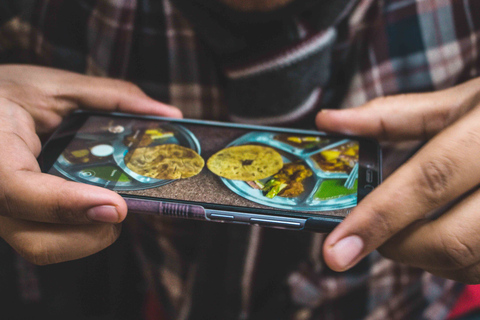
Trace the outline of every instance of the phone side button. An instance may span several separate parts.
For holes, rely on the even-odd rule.
[[[269,226],[290,227],[293,228],[291,227],[301,228],[302,226],[300,222],[286,221],[275,220],[256,218],[250,218],[250,222],[254,224]]]
[[[207,215],[209,216],[208,217],[212,219],[225,220],[233,220],[236,218],[232,215],[220,214],[211,213]]]
[[[368,183],[372,183],[373,181],[373,171],[371,169],[367,169],[366,172],[366,182]]]

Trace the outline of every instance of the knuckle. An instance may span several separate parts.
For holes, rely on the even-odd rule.
[[[449,182],[455,171],[455,164],[447,155],[442,157],[421,163],[419,167],[419,189],[427,202],[431,203],[436,206],[442,203],[449,190]]]
[[[444,264],[444,268],[448,268],[461,269],[465,268],[477,262],[478,258],[476,253],[469,243],[457,235],[453,233],[443,233],[439,234],[441,247],[441,251],[445,259]]]
[[[135,84],[131,82],[122,80],[116,80],[122,90],[129,94],[143,94],[143,91]]]
[[[398,97],[396,96],[385,96],[381,97],[377,97],[370,101],[366,104],[366,108],[370,109],[374,111],[378,111],[378,130],[377,134],[381,140],[382,139],[389,140],[390,138],[389,131],[390,133],[391,128],[390,128],[383,112],[381,112],[386,106],[393,105]]]
[[[70,224],[82,222],[83,220],[79,218],[78,212],[64,208],[64,206],[63,206],[57,202],[56,202],[50,207],[49,211],[50,211],[49,217],[50,216],[52,220],[47,222],[53,222],[63,224]]]
[[[50,216],[52,220],[52,222],[65,223],[67,223],[72,220],[70,219],[74,216],[70,210],[66,210],[62,204],[60,199],[55,199],[55,200],[50,206],[48,209],[49,213],[48,216]]]
[[[431,110],[432,115],[431,116],[433,124],[434,129],[430,131],[432,136],[441,129],[445,128],[453,122],[454,117],[453,113],[455,109],[453,108],[439,108],[432,111]]]

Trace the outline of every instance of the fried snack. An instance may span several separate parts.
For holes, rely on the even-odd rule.
[[[313,175],[313,172],[309,169],[301,162],[292,162],[284,165],[282,169],[269,180],[265,185],[263,189],[266,197],[271,198],[275,197],[277,195],[283,197],[296,197],[304,192],[304,188],[303,181],[307,178]]]
[[[140,175],[157,179],[182,179],[191,177],[200,173],[205,163],[203,158],[192,149],[174,144],[166,144],[153,147],[147,147],[137,148],[129,152],[124,159],[127,167],[134,172]]]
[[[240,146],[235,146],[224,149],[211,156],[207,162],[207,167],[216,175],[229,179],[247,181],[263,179],[273,175],[279,171],[283,166],[283,160],[280,154],[272,148],[264,146],[252,145],[244,145]]]
[[[306,149],[319,148],[323,145],[329,143],[329,140],[323,137],[317,136],[303,136],[297,135],[299,136],[288,134],[279,134],[274,137],[274,139],[295,147],[297,148]]]
[[[123,141],[126,146],[130,148],[133,147],[147,147],[155,142],[160,140],[165,138],[165,140],[174,136],[173,132],[164,131],[164,130],[160,128],[154,129],[148,129],[142,130],[138,129],[133,133],[125,137]]]
[[[351,172],[355,165],[358,161],[359,155],[359,146],[358,142],[350,142],[331,149],[325,150],[313,155],[312,158],[318,165],[320,169],[326,172],[344,172],[348,174]]]

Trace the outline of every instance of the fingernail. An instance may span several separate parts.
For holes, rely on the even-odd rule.
[[[90,220],[99,222],[116,223],[119,221],[119,215],[116,209],[117,208],[113,206],[103,205],[105,206],[100,206],[92,208],[87,211],[87,216]]]
[[[355,235],[344,238],[336,243],[331,249],[333,254],[333,256],[336,261],[337,266],[342,269],[349,267],[357,258],[361,253],[363,249],[364,245],[363,240],[359,237]]]

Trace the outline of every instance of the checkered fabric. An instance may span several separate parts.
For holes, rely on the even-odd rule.
[[[376,97],[403,93],[432,91],[453,86],[479,75],[480,2],[476,0],[347,0],[328,25],[321,23],[331,7],[313,6],[278,24],[275,20],[263,23],[248,21],[249,27],[240,31],[220,14],[224,9],[191,0],[5,0],[0,3],[0,57],[5,63],[16,62],[32,63],[66,69],[92,75],[122,78],[136,83],[152,97],[179,107],[187,118],[232,120],[250,123],[313,126],[313,115],[322,108],[348,108],[360,105]],[[375,252],[346,273],[336,273],[326,268],[320,256],[324,235],[253,227],[135,217],[128,226],[134,237],[138,256],[149,284],[155,289],[168,318],[175,319],[445,319],[462,289],[462,285],[385,259]],[[394,150],[386,160],[386,173],[398,165],[404,150]],[[28,288],[39,285],[23,264],[18,264],[25,279],[18,283]],[[39,300],[40,289],[32,297]],[[277,33],[268,32],[273,26]]]

